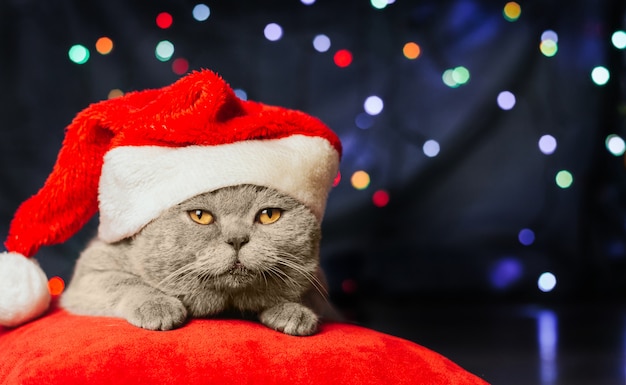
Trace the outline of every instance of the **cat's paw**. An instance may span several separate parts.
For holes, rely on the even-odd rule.
[[[317,330],[318,324],[318,317],[312,310],[299,303],[287,302],[274,306],[263,311],[259,316],[260,320],[264,325],[287,334],[298,336],[305,336],[314,334]]]
[[[169,330],[174,329],[182,325],[187,318],[187,310],[181,301],[173,297],[159,296],[145,301],[135,308],[127,317],[128,322],[139,327],[150,330]]]

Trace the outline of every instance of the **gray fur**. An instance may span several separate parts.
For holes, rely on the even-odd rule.
[[[271,189],[248,185],[242,185],[220,189],[194,197],[166,211],[131,238],[112,244],[95,239],[80,256],[72,279],[61,299],[62,306],[73,313],[122,317],[134,325],[151,330],[167,330],[179,327],[190,317],[209,317],[225,312],[253,313],[268,327],[293,335],[310,335],[316,331],[319,317],[333,312],[323,297],[323,279],[319,265],[320,226],[312,213],[295,199]],[[256,213],[265,208],[279,208],[285,211],[277,222],[265,225],[255,222]],[[212,213],[215,219],[214,224],[200,225],[191,220],[187,211],[201,209]]]

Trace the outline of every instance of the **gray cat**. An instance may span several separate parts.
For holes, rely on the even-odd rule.
[[[190,317],[207,317],[229,312],[253,314],[267,327],[293,335],[310,335],[316,332],[320,316],[332,317],[336,314],[325,299],[323,279],[319,265],[320,226],[314,215],[299,201],[272,189],[250,185],[239,185],[201,194],[169,209],[132,237],[112,244],[95,239],[80,256],[72,279],[61,299],[63,308],[78,314],[122,317],[132,324],[149,330],[167,330],[179,327]]]

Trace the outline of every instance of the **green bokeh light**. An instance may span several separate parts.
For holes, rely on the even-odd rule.
[[[78,44],[71,47],[68,52],[69,59],[73,62],[77,64],[84,64],[89,60],[90,54],[89,50],[83,45]]]
[[[560,170],[557,174],[555,179],[556,183],[559,187],[564,189],[568,188],[572,185],[573,181],[573,176],[569,171],[565,170]]]

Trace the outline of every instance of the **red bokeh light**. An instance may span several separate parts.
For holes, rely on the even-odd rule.
[[[389,202],[390,198],[388,193],[384,190],[378,190],[373,194],[372,199],[374,205],[378,207],[382,207],[386,206]]]
[[[169,28],[172,24],[173,23],[173,19],[172,15],[166,12],[161,12],[163,13],[158,14],[156,19],[156,23],[159,28],[165,29]]]
[[[353,58],[352,53],[348,50],[344,49],[340,49],[342,50],[337,51],[334,56],[334,63],[339,67],[344,68],[348,66],[352,63]]]
[[[172,63],[172,71],[178,75],[182,75],[186,73],[188,71],[189,67],[189,63],[186,59],[182,58],[176,58]]]
[[[341,174],[342,173],[338,172],[334,180],[333,181],[333,187],[335,187],[340,183],[341,179]]]
[[[48,287],[49,291],[52,296],[56,296],[60,295],[64,291],[65,285],[65,283],[63,279],[57,276],[50,278],[48,282]]]

